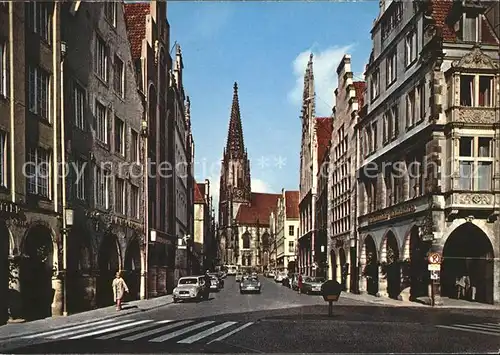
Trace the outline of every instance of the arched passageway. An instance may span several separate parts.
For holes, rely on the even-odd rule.
[[[339,282],[342,286],[343,291],[347,290],[347,281],[348,269],[348,265],[346,261],[346,257],[345,252],[343,248],[342,247],[339,251],[339,260],[340,274],[340,278]]]
[[[106,233],[103,238],[100,247],[98,258],[99,275],[97,280],[96,291],[96,296],[97,306],[100,307],[108,306],[113,304],[113,297],[112,282],[115,276],[115,274],[120,268],[120,263],[119,248],[116,236],[110,233]]]
[[[90,280],[91,264],[90,256],[91,252],[90,242],[87,238],[88,232],[74,228],[68,237],[68,272],[66,292],[68,296],[67,303],[68,311],[72,313],[85,311],[91,309],[94,301],[94,291]]]
[[[483,303],[493,303],[493,275],[494,267],[493,263],[494,257],[493,249],[490,241],[486,234],[478,227],[471,223],[465,223],[453,231],[446,241],[443,250],[443,261],[441,273],[441,295],[446,297],[455,298],[462,298]],[[457,283],[463,276],[468,280],[464,281],[466,285],[465,294],[459,295]]]
[[[6,226],[4,221],[0,220],[0,325],[6,323],[8,319],[8,310],[9,288],[9,278],[10,272],[9,265],[9,247],[10,235],[9,231]]]
[[[378,284],[379,280],[378,271],[378,264],[377,249],[374,240],[370,235],[365,238],[364,246],[366,255],[366,261],[364,269],[363,274],[366,278],[366,289],[368,294],[375,295],[378,293]]]
[[[409,245],[410,251],[409,278],[410,276],[410,296],[412,301],[420,297],[424,297],[428,295],[428,286],[430,281],[429,272],[427,269],[427,258],[430,247],[430,243],[421,241],[419,234],[419,230],[417,226],[414,226],[410,232],[410,241]]]
[[[140,286],[141,264],[141,257],[140,246],[138,240],[134,238],[130,243],[126,251],[125,256],[124,266],[123,268],[125,272],[124,278],[129,288],[129,293],[130,299],[136,300],[140,298]]]
[[[40,225],[36,225],[29,230],[25,238],[22,249],[25,257],[20,268],[20,286],[22,298],[24,318],[30,320],[47,318],[52,315],[51,305],[53,300],[54,294],[52,287],[53,263],[53,245],[51,232],[47,227]]]
[[[397,240],[395,236],[392,231],[389,231],[386,236],[386,264],[385,271],[387,279],[387,291],[390,298],[396,299],[400,293],[401,289],[401,271],[399,257],[399,250]]]

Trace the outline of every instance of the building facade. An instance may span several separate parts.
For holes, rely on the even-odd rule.
[[[244,144],[237,84],[234,84],[233,98],[226,146],[224,150],[221,171],[219,201],[219,226],[223,256],[222,264],[227,265],[236,265],[247,269],[262,270],[264,266],[269,264],[270,248],[270,232],[269,217],[271,212],[275,209],[277,201],[279,195],[275,194],[257,193],[251,192],[250,164]]]
[[[274,225],[275,225],[272,239],[274,243],[272,247],[275,256],[276,262],[272,263],[278,270],[296,272],[297,245],[297,241],[299,229],[299,212],[298,208],[299,196],[299,191],[287,191],[283,189],[281,195],[278,200],[276,211],[273,215]]]
[[[299,209],[300,213],[300,232],[298,240],[298,271],[306,275],[315,276],[320,267],[319,273],[324,274],[325,265],[324,261],[326,253],[326,244],[322,244],[325,239],[318,239],[316,203],[318,191],[318,173],[322,157],[329,143],[331,137],[332,123],[332,117],[315,117],[315,99],[313,65],[313,55],[311,55],[305,71],[304,80],[303,100],[301,116],[302,128],[300,165]]]
[[[335,279],[344,286],[344,290],[356,291],[357,276],[356,246],[357,233],[356,226],[356,206],[357,200],[356,196],[357,182],[355,172],[358,152],[357,143],[357,131],[356,127],[360,109],[363,105],[363,97],[366,84],[362,81],[354,81],[354,75],[351,68],[351,56],[346,54],[342,59],[337,68],[337,78],[338,86],[335,91],[335,101],[333,125],[330,152],[330,182],[331,204],[330,208],[331,220],[329,226],[329,242],[328,247],[329,279]]]
[[[468,276],[472,289],[466,298],[480,302],[491,303],[500,301],[499,283],[498,240],[499,232],[498,205],[500,182],[498,176],[500,149],[498,142],[499,126],[499,93],[498,40],[485,16],[486,6],[480,3],[429,1],[424,3],[382,2],[380,14],[372,28],[373,50],[366,71],[368,86],[366,116],[360,119],[359,213],[360,252],[361,276],[360,287],[362,291],[394,298],[427,298],[432,287],[438,303],[445,297],[457,297],[456,280]],[[434,272],[431,282],[427,264],[428,252],[440,253],[443,259],[440,271]]]
[[[194,211],[194,232],[193,236],[194,240],[194,253],[197,263],[193,267],[193,274],[198,274],[203,273],[207,270],[215,270],[217,254],[217,247],[214,232],[214,224],[212,200],[210,189],[210,182],[208,179],[203,183],[196,183],[195,188]]]

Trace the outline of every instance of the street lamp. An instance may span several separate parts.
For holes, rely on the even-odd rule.
[[[64,211],[63,221],[63,225],[64,225],[62,230],[63,234],[63,291],[64,295],[63,300],[63,316],[68,316],[67,307],[67,249],[67,236],[69,231],[68,227],[72,227],[74,222],[74,212],[72,208],[66,208]]]

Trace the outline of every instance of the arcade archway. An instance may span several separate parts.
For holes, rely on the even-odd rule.
[[[120,259],[118,242],[116,236],[110,233],[106,233],[103,237],[100,247],[98,258],[99,275],[97,281],[96,299],[98,307],[102,307],[112,305],[114,301],[113,295],[112,284],[116,272],[120,270]]]
[[[386,235],[386,247],[386,262],[385,271],[387,279],[387,291],[390,298],[396,299],[400,293],[401,289],[401,272],[399,258],[399,249],[397,240],[393,232],[389,231]]]
[[[378,293],[378,284],[379,280],[378,271],[378,260],[376,244],[371,236],[367,236],[364,242],[364,246],[366,258],[363,274],[366,278],[366,289],[368,294],[375,295]]]
[[[414,226],[410,232],[410,244],[409,242],[410,256],[409,272],[410,280],[410,297],[412,301],[420,297],[428,296],[428,286],[430,281],[429,272],[427,269],[427,255],[430,248],[430,243],[426,243],[420,240],[419,231],[418,226]]]
[[[42,225],[36,225],[31,227],[26,236],[22,246],[23,253],[25,257],[20,267],[20,286],[23,304],[23,308],[24,318],[30,320],[47,318],[52,315],[51,305],[54,297],[54,291],[52,287],[53,263],[53,247],[52,234],[50,229]]]
[[[9,277],[10,273],[9,264],[9,248],[10,234],[4,222],[5,221],[0,221],[0,325],[5,323],[8,319],[8,313],[9,285]]]
[[[443,261],[441,275],[441,295],[446,297],[455,298],[459,297],[456,284],[459,279],[463,277],[468,277],[470,286],[466,290],[466,292],[463,298],[483,303],[493,303],[493,275],[494,267],[493,262],[494,258],[493,247],[487,235],[478,227],[472,223],[468,222],[455,229],[447,239],[443,249]]]
[[[340,278],[339,282],[342,286],[344,291],[348,290],[347,289],[347,284],[348,266],[346,261],[346,257],[345,252],[343,248],[340,248],[339,253],[339,260],[340,274]]]
[[[141,255],[140,246],[138,240],[134,238],[130,243],[125,253],[124,266],[123,268],[125,272],[124,278],[129,288],[129,292],[130,298],[135,300],[140,298],[140,286],[141,264]]]
[[[68,296],[67,303],[68,311],[73,313],[92,309],[92,305],[94,301],[94,292],[92,282],[90,278],[91,266],[91,252],[90,241],[86,237],[90,234],[85,230],[74,228],[68,239],[68,269],[67,286],[66,291]]]

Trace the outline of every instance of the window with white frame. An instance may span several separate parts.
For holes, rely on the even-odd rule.
[[[45,71],[37,67],[29,66],[28,85],[29,94],[28,99],[28,107],[31,112],[46,120],[50,121],[50,75]]]
[[[109,208],[109,180],[110,176],[109,172],[99,167],[96,167],[95,191],[95,204],[100,207],[107,209]]]
[[[392,106],[391,111],[392,121],[392,125],[391,138],[394,138],[398,136],[399,134],[399,107],[397,104]]]
[[[416,121],[416,98],[415,91],[413,88],[406,96],[406,127],[410,127],[414,125]]]
[[[108,63],[107,50],[106,43],[100,36],[96,35],[96,39],[95,62],[95,71],[98,76],[107,83],[108,75],[107,76]]]
[[[289,241],[288,250],[289,248],[288,253],[293,253],[295,252],[295,248],[294,241]]]
[[[105,16],[106,18],[114,28],[117,24],[117,2],[113,1],[107,1],[109,2],[105,2]]]
[[[289,236],[294,236],[294,226],[289,226]]]
[[[479,107],[492,107],[494,100],[494,85],[493,76],[483,75],[460,75],[460,106]]]
[[[370,96],[372,101],[376,99],[379,95],[380,91],[380,74],[379,69],[376,69],[372,75],[371,77],[370,86]]]
[[[388,143],[389,139],[389,130],[390,114],[389,112],[385,112],[383,116],[383,138],[382,142],[384,145]]]
[[[7,133],[3,131],[0,131],[0,187],[7,187]]]
[[[479,42],[480,40],[481,17],[476,14],[464,14],[461,18],[459,23],[460,28],[458,32],[458,38],[465,42]]]
[[[417,92],[418,96],[418,100],[419,108],[418,117],[417,117],[419,121],[423,120],[425,117],[426,111],[426,107],[425,86],[425,81],[424,81],[419,84]]]
[[[7,96],[7,80],[8,76],[7,65],[8,61],[7,54],[7,49],[6,42],[0,42],[0,96]]]
[[[124,121],[117,117],[115,117],[115,125],[114,129],[115,139],[115,152],[121,154],[123,157],[125,154],[125,126]]]
[[[27,3],[27,21],[28,25],[31,30],[39,35],[42,39],[48,43],[52,42],[51,41],[52,23],[52,14],[53,2],[33,2]]]
[[[107,112],[107,108],[97,100],[95,102],[95,118],[94,122],[95,126],[94,126],[96,137],[99,141],[108,144],[108,133]]]
[[[114,193],[115,199],[114,198],[115,207],[115,212],[125,215],[126,214],[125,193],[125,183],[124,179],[118,178],[116,176],[115,181],[115,195]]]
[[[75,194],[77,199],[81,200],[85,200],[85,192],[86,174],[86,170],[87,162],[86,162],[82,160],[76,160],[72,168],[76,170],[73,172],[75,189],[76,193]]]
[[[405,42],[405,62],[407,67],[411,65],[417,58],[417,33],[415,29],[413,29],[406,35]]]
[[[404,178],[406,175],[404,164],[401,162],[397,162],[393,167],[393,203],[396,204],[400,203],[404,201]]]
[[[397,50],[393,50],[393,51],[389,53],[386,59],[386,86],[389,86],[396,81],[397,77]]]
[[[82,130],[86,129],[85,128],[85,91],[79,84],[75,83],[73,91],[74,101],[74,122],[75,126]]]
[[[114,67],[114,89],[117,94],[121,97],[123,98],[124,97],[125,89],[125,67],[123,61],[117,56],[115,56]]]
[[[41,196],[46,198],[50,198],[50,178],[51,172],[50,159],[50,155],[47,150],[40,148],[30,148],[27,153],[26,177],[27,179],[27,190],[29,194]]]
[[[131,130],[131,135],[130,150],[131,148],[130,155],[130,160],[133,162],[139,162],[139,155],[140,157],[139,150],[139,135],[137,131]]]
[[[129,185],[131,186],[130,197],[130,213],[131,217],[138,219],[139,217],[139,187],[138,187],[134,185]]]
[[[494,158],[493,157],[493,139],[490,137],[461,137],[459,143],[459,187],[461,190],[476,191],[490,191],[492,187],[492,170]]]
[[[378,130],[377,128],[378,122],[376,121],[372,123],[372,127],[373,141],[373,151],[375,151],[378,147]]]

